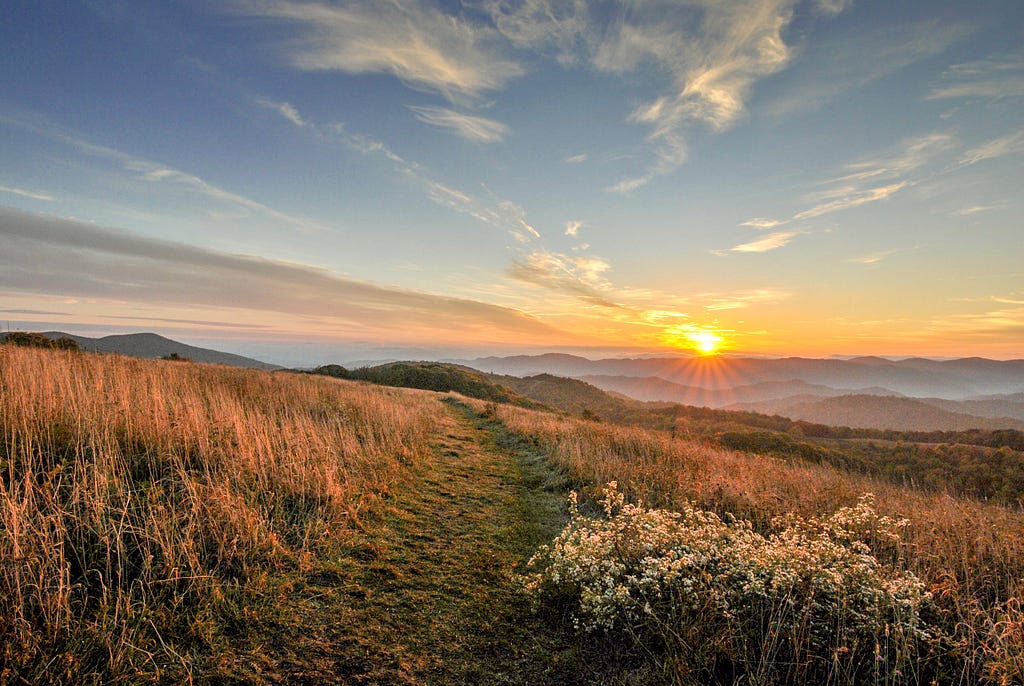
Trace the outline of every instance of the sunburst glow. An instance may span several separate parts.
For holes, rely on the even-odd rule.
[[[716,353],[720,347],[723,340],[721,336],[710,331],[703,330],[686,333],[686,336],[695,349],[702,354],[708,355]]]

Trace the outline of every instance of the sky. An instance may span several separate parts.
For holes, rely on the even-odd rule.
[[[594,355],[679,352],[817,356],[846,355],[1024,358],[1024,4],[1018,0],[446,0],[82,0],[12,0],[0,20],[0,319],[5,329],[60,330],[90,335],[144,331],[291,364],[366,358],[570,351]]]

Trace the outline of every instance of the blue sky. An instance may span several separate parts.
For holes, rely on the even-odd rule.
[[[627,351],[708,348],[764,354],[853,354],[1024,357],[1024,2],[791,0],[598,2],[531,0],[308,2],[296,0],[223,0],[144,3],[103,0],[77,3],[14,0],[0,28],[0,316],[15,328],[56,328],[88,333],[146,330],[290,361],[299,340],[309,355],[338,358],[413,350],[426,354],[555,350]]]

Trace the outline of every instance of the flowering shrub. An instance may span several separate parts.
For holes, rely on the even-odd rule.
[[[577,626],[584,631],[624,632],[665,667],[668,676],[681,683],[732,682],[742,677],[749,683],[860,683],[904,683],[918,679],[922,646],[933,636],[920,614],[931,598],[914,574],[882,567],[872,554],[867,540],[896,539],[905,523],[877,515],[871,495],[827,518],[805,520],[789,517],[776,523],[778,532],[767,537],[755,532],[747,521],[723,520],[716,515],[687,505],[678,513],[627,503],[612,481],[604,491],[602,518],[580,514],[575,493],[570,495],[570,521],[559,536],[530,560],[524,587],[539,601],[565,600],[574,607]]]

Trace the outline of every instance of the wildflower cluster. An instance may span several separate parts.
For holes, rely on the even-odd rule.
[[[577,626],[584,631],[625,632],[646,649],[664,655],[675,674],[688,673],[691,680],[746,678],[757,683],[801,682],[813,679],[831,683],[855,683],[864,680],[898,681],[920,656],[917,649],[930,635],[920,613],[931,597],[913,574],[883,567],[873,555],[867,541],[897,538],[904,523],[877,515],[871,495],[825,519],[801,520],[791,517],[779,522],[780,531],[767,537],[755,532],[747,521],[727,520],[689,505],[674,513],[627,503],[613,481],[603,492],[604,517],[588,517],[579,512],[575,493],[570,496],[571,519],[561,534],[532,558],[524,586],[538,600],[566,599],[574,605]]]

